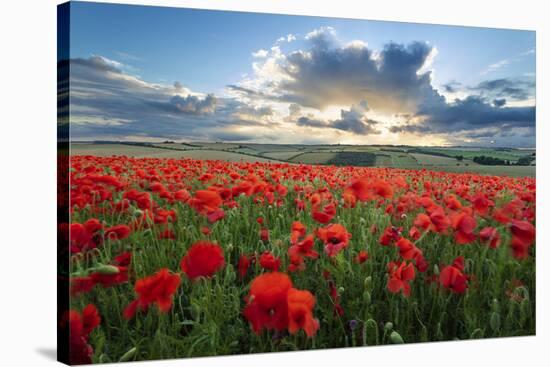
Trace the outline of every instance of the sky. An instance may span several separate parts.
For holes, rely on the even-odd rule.
[[[70,96],[68,115],[73,140],[178,141],[214,141],[295,144],[351,144],[452,145],[535,147],[535,32],[527,31],[344,19],[80,2],[72,2],[70,12],[70,89],[59,97]]]

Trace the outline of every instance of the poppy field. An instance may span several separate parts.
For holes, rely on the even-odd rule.
[[[66,164],[70,180],[70,223],[61,224],[59,234],[66,237],[70,255],[70,308],[61,326],[70,329],[70,363],[77,364],[287,351],[530,335],[535,334],[536,179],[376,167],[328,166],[282,163],[160,158],[102,157],[86,155],[71,157]]]

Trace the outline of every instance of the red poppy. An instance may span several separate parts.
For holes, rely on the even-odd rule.
[[[280,258],[276,258],[271,252],[267,251],[265,251],[260,257],[260,261],[259,259],[260,264],[264,269],[272,271],[278,271],[281,262]]]
[[[409,282],[415,278],[415,272],[414,267],[412,263],[407,264],[405,261],[399,264],[391,261],[388,265],[389,281],[388,279],[387,287],[390,292],[395,293],[402,291],[404,296],[408,297],[410,295],[411,289]]]
[[[452,216],[452,225],[455,230],[455,240],[457,244],[467,244],[474,241],[476,238],[474,231],[477,225],[476,220],[471,216],[463,212],[461,212]]]
[[[326,205],[321,209],[319,206],[313,206],[312,211],[312,215],[313,219],[320,223],[325,224],[329,223],[332,220],[336,214],[336,207],[334,203],[330,203]]]
[[[355,260],[357,263],[361,264],[367,261],[369,257],[368,253],[366,251],[362,250],[361,250],[356,257]]]
[[[168,269],[163,268],[153,275],[137,280],[134,289],[138,296],[136,300],[130,303],[125,309],[123,314],[126,319],[132,319],[135,315],[137,311],[147,311],[150,305],[156,303],[160,311],[164,313],[168,312],[172,305],[173,297],[177,290],[180,284],[180,276],[177,274],[170,273]]]
[[[512,235],[511,247],[513,251],[513,255],[518,259],[522,259],[526,258],[529,254],[529,248],[533,243],[535,239],[536,235],[536,231],[534,226],[528,221],[512,220],[511,223],[510,228]]]
[[[479,237],[482,242],[489,243],[490,248],[497,248],[500,244],[500,235],[496,228],[492,227],[484,227],[479,233]]]
[[[400,255],[403,259],[408,260],[416,259],[418,256],[422,256],[422,251],[417,247],[409,240],[403,237],[396,242],[396,245],[399,249]]]
[[[194,197],[190,198],[188,202],[190,206],[202,214],[206,214],[217,211],[222,203],[222,199],[220,195],[217,191],[209,190],[197,190]]]
[[[309,258],[314,259],[318,258],[319,255],[317,251],[313,250],[314,244],[314,240],[313,235],[307,235],[304,239],[300,241],[297,239],[294,240],[292,245],[288,248],[288,253],[290,260],[289,271],[303,270],[305,267],[304,262],[304,258],[308,257]]]
[[[348,246],[349,239],[351,238],[351,234],[347,232],[344,226],[337,224],[332,224],[326,227],[320,228],[317,231],[317,235],[325,244],[325,251],[329,257],[333,257],[339,253],[342,250]]]
[[[183,271],[191,280],[201,277],[211,277],[225,265],[225,261],[223,251],[219,245],[205,241],[198,241],[191,246],[187,253],[182,259],[180,264]]]
[[[277,272],[270,272],[258,276],[252,281],[249,293],[245,300],[247,304],[243,312],[244,316],[249,322],[254,332],[258,334],[264,329],[271,330],[273,329],[281,331],[288,327],[288,308],[287,295],[292,286],[292,281],[286,274]]]
[[[244,254],[240,256],[238,264],[238,271],[241,278],[245,277],[251,264],[253,258],[249,258],[246,254],[245,256]]]
[[[464,269],[464,257],[458,257],[454,260],[452,265],[446,266],[440,271],[439,281],[442,286],[449,289],[455,293],[464,293],[468,287],[467,282],[467,276],[463,273]]]
[[[105,238],[107,238],[111,240],[121,240],[126,238],[130,235],[132,231],[130,227],[126,225],[122,224],[118,225],[116,225],[106,229],[104,234]]]
[[[70,310],[68,314],[69,336],[69,358],[70,364],[91,364],[92,362],[91,358],[93,354],[93,348],[88,343],[89,334],[97,327],[101,324],[101,319],[96,307],[92,304],[90,304],[85,307],[81,313],[75,310]]]
[[[392,226],[386,228],[381,236],[380,235],[379,243],[384,246],[388,246],[392,244],[398,240],[401,236],[401,234],[402,228],[399,228]]]
[[[308,290],[298,290],[292,287],[288,292],[287,296],[288,308],[288,329],[291,335],[297,333],[300,329],[304,330],[308,337],[313,337],[319,328],[319,321],[314,318],[312,313],[315,303],[315,298]]]

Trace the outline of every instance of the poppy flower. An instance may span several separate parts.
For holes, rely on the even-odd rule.
[[[484,227],[479,233],[479,237],[481,241],[489,244],[490,248],[497,248],[500,244],[500,235],[496,228],[492,227]]]
[[[513,252],[514,257],[518,259],[523,259],[527,257],[529,253],[529,248],[535,240],[536,235],[536,231],[534,226],[528,221],[512,220],[511,223],[510,228],[512,235],[511,247]]]
[[[209,213],[214,212],[219,209],[223,201],[220,195],[217,191],[209,190],[196,190],[194,197],[189,199],[188,204],[200,213],[205,215]]]
[[[270,272],[258,276],[252,281],[249,293],[245,300],[248,303],[243,311],[244,316],[249,322],[254,332],[258,334],[264,329],[270,330],[274,329],[280,331],[285,330],[288,326],[288,305],[287,296],[289,291],[292,287],[292,281],[286,274],[277,272]]]
[[[135,315],[137,311],[147,311],[151,304],[156,304],[161,312],[165,313],[169,311],[172,305],[173,297],[177,290],[180,284],[180,276],[177,274],[170,273],[168,269],[162,268],[156,273],[150,276],[137,280],[134,289],[138,296],[138,298],[129,304],[124,310],[123,315],[126,319],[132,319]]]
[[[410,296],[411,288],[409,282],[415,278],[415,272],[414,267],[412,263],[401,262],[400,264],[391,261],[388,265],[388,269],[389,277],[387,285],[388,290],[393,293],[403,292],[403,295],[407,297]]]
[[[180,264],[183,271],[189,278],[193,280],[199,277],[211,277],[225,265],[225,261],[223,251],[219,245],[205,241],[198,241],[192,245],[186,254],[182,259]]]
[[[107,238],[113,240],[121,240],[126,238],[130,235],[132,231],[130,227],[126,225],[122,224],[118,225],[116,225],[106,229],[104,234],[105,238]]]
[[[336,214],[336,207],[334,203],[329,203],[321,209],[319,206],[314,206],[312,209],[312,215],[313,219],[320,223],[325,224],[329,223],[334,217]]]
[[[463,273],[464,269],[464,257],[458,257],[452,262],[454,264],[443,267],[440,273],[439,280],[440,284],[445,287],[456,293],[460,294],[465,292],[468,286],[467,283],[467,276]]]
[[[293,243],[288,249],[288,253],[290,261],[289,270],[291,271],[302,270],[305,268],[304,264],[304,260],[307,256],[307,258],[316,259],[319,255],[317,251],[313,250],[314,244],[314,240],[313,235],[307,235],[304,239],[300,241],[296,239]]]
[[[259,259],[260,264],[264,269],[272,271],[278,271],[281,262],[280,258],[276,258],[271,252],[267,251],[265,251],[260,257],[260,261]]]
[[[300,329],[304,330],[308,337],[313,337],[319,328],[319,321],[313,317],[313,313],[312,313],[315,303],[315,298],[308,290],[299,290],[292,288],[287,292],[288,312],[288,331],[292,334],[296,334]]]
[[[402,237],[396,242],[396,246],[399,248],[399,252],[401,257],[406,260],[410,260],[415,259],[419,256],[422,256],[422,251],[413,243],[409,240],[403,237]]]
[[[320,228],[317,231],[317,235],[325,244],[325,251],[329,257],[333,257],[339,253],[342,250],[348,246],[349,239],[351,238],[351,234],[347,232],[344,226],[337,224],[332,224],[326,227]]]
[[[356,257],[355,260],[358,264],[361,264],[367,261],[369,257],[368,253],[366,251],[362,250],[361,250]]]
[[[96,307],[92,304],[88,304],[81,313],[75,310],[70,310],[68,314],[69,338],[69,358],[70,364],[92,364],[93,347],[88,344],[89,335],[95,328],[99,326],[101,322],[101,318]]]
[[[476,238],[474,231],[477,225],[476,220],[471,216],[463,212],[462,212],[452,216],[452,225],[455,231],[455,240],[457,244],[467,244],[473,242]]]
[[[386,228],[380,237],[379,242],[380,244],[384,246],[388,246],[392,244],[398,240],[401,236],[401,232],[402,228],[399,228],[392,226]]]
[[[241,278],[245,277],[251,264],[252,260],[252,258],[248,257],[248,256],[244,254],[240,256],[238,264],[238,271]]]

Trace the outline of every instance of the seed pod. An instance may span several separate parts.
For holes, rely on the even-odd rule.
[[[373,277],[369,276],[365,278],[364,282],[364,286],[366,290],[370,291],[372,287],[372,278]]]
[[[494,312],[491,314],[490,321],[490,325],[493,331],[498,332],[500,329],[501,320],[500,318],[500,314],[496,312]]]
[[[440,271],[438,266],[436,263],[434,266],[434,274],[437,276],[439,276]]]
[[[94,272],[106,275],[118,274],[119,272],[119,268],[115,266],[111,265],[100,265],[94,268],[93,267],[93,272]]]
[[[224,282],[226,285],[230,284],[234,282],[236,278],[236,275],[232,265],[231,264],[227,264],[226,269],[226,275],[224,281]]]
[[[135,356],[137,351],[137,347],[133,347],[125,353],[124,354],[119,360],[119,362],[124,362],[132,360]]]
[[[378,326],[376,322],[376,321],[371,318],[366,321],[364,327],[365,331],[364,332],[365,336],[364,337],[364,345],[368,345],[367,339],[369,335],[373,334],[374,336],[374,345],[378,345]]]
[[[384,326],[385,331],[388,332],[392,330],[393,330],[393,323],[391,322],[387,322]]]
[[[370,305],[371,301],[371,295],[369,291],[365,291],[363,294],[363,299],[366,306]]]
[[[404,341],[400,334],[395,331],[391,331],[393,332],[390,335],[390,339],[393,344],[403,344],[404,342]]]

